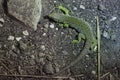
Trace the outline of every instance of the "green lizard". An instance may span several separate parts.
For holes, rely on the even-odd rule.
[[[73,44],[77,44],[81,42],[82,39],[85,39],[85,36],[84,35],[80,33],[79,35],[78,33],[77,39],[72,41],[71,43]],[[61,5],[60,4],[57,8],[61,11],[64,12],[62,13],[66,15],[69,16],[69,12],[70,12],[67,8]],[[63,23],[59,25],[63,28],[64,26],[64,28],[68,28],[70,26],[66,23]]]
[[[96,45],[96,40],[93,34],[93,31],[90,25],[85,21],[79,18],[78,18],[71,16],[58,13],[51,13],[49,16],[49,18],[54,19],[52,20],[56,21],[69,24],[71,28],[75,29],[76,30],[78,31],[76,32],[80,32],[84,34],[85,38],[85,44],[83,50],[81,52],[74,61],[73,61],[68,65],[65,67],[59,72],[54,75],[58,75],[60,73],[73,66],[79,61],[82,59],[84,58],[82,57],[86,57],[85,56],[88,52],[88,51],[91,47],[91,45],[94,46]]]

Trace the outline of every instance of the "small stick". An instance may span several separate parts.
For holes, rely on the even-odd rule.
[[[82,77],[84,75],[78,75],[66,77],[62,76],[64,77],[61,76],[60,78],[60,76],[56,77],[47,76],[43,76],[31,75],[20,75],[14,74],[16,75],[6,74],[0,74],[0,76],[11,77],[16,77],[29,78],[42,78],[55,79],[66,79],[72,77]]]
[[[101,67],[100,60],[100,32],[99,21],[98,16],[96,16],[97,24],[97,37],[98,49],[97,48],[98,53],[97,51],[98,55],[97,57],[98,63],[98,80],[100,80],[100,65]]]

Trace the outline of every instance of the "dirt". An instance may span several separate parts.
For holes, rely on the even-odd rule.
[[[11,17],[9,17],[3,7],[0,7],[0,18],[2,18],[5,20],[2,23],[3,26],[1,27],[0,28],[0,80],[97,80],[97,53],[92,51],[87,54],[81,61],[69,69],[61,73],[59,78],[55,79],[46,78],[47,76],[52,75],[58,72],[76,58],[77,55],[79,54],[83,47],[84,41],[83,41],[79,44],[74,44],[76,45],[71,44],[71,41],[75,39],[77,34],[78,34],[75,30],[68,28],[61,28],[58,23],[55,22],[46,17],[55,7],[56,5],[60,5],[64,6],[70,10],[70,15],[72,15],[83,19],[90,23],[94,31],[95,37],[96,35],[96,21],[95,16],[98,15],[100,20],[101,40],[101,80],[119,80],[120,76],[120,35],[120,21],[119,23],[120,17],[120,1],[118,0],[44,0],[42,1],[43,7],[42,15],[41,19],[38,24],[38,28],[35,32],[34,30]],[[10,76],[9,77],[6,75],[26,75],[26,78],[25,76],[17,77],[19,76],[14,77]],[[24,35],[23,33],[26,29],[29,34],[30,35]],[[68,77],[66,76],[71,76],[67,79],[61,79],[62,76]],[[46,76],[42,78],[36,78],[33,76]],[[15,37],[14,38],[14,39],[7,39],[11,36]],[[56,12],[60,12],[59,10],[55,9],[54,11]],[[15,38],[20,38],[22,39],[18,40]],[[78,75],[82,75],[83,76],[78,76]],[[75,77],[70,77],[73,76]]]

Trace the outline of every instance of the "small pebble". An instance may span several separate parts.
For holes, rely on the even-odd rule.
[[[0,48],[1,50],[2,46],[0,43]]]
[[[54,73],[54,69],[51,62],[46,62],[43,68],[43,71],[47,74],[53,74]]]
[[[14,36],[10,36],[9,35],[8,40],[14,40]]]
[[[89,55],[84,55],[88,58],[89,58]]]
[[[77,10],[77,7],[74,7],[73,10]]]
[[[45,50],[45,45],[41,45],[41,49],[44,50]]]
[[[58,2],[54,0],[54,3]]]
[[[114,16],[110,19],[110,21],[114,21],[118,18]]]
[[[110,37],[107,31],[104,31],[103,34],[104,37],[109,38],[110,38]]]
[[[45,53],[39,53],[38,56],[41,57],[45,56]]]
[[[21,41],[20,40],[19,45],[20,49],[23,50],[27,50],[27,46],[28,48],[27,44]]]
[[[81,9],[85,9],[85,6],[81,5],[80,6]]]
[[[49,55],[47,55],[46,58],[48,61],[52,61],[53,59],[53,57]]]
[[[3,27],[4,19],[2,18],[0,18],[0,27]]]
[[[58,31],[58,28],[55,29]]]
[[[97,46],[95,46],[94,49],[94,51],[97,51]]]
[[[26,36],[30,35],[29,34],[27,30],[26,30],[22,32],[24,33],[23,34]]]
[[[115,40],[117,38],[116,34],[112,34],[114,35],[111,35],[111,40]]]
[[[3,26],[0,22],[0,27],[4,27]]]
[[[96,74],[96,71],[92,70],[94,71],[90,72],[94,75]]]
[[[54,28],[54,24],[50,24],[50,28]]]
[[[41,58],[37,59],[37,62],[44,64],[45,64],[44,58]]]
[[[49,24],[47,23],[43,26],[46,28],[50,27],[49,26]]]
[[[16,40],[19,41],[23,38],[21,37],[16,37]]]
[[[73,0],[73,4],[74,3],[77,1]]]
[[[46,33],[43,33],[42,36],[46,36]]]
[[[30,56],[32,57],[30,58],[35,59],[35,56],[33,55]]]
[[[0,22],[3,23],[4,23],[4,19],[2,18],[0,18]]]
[[[101,10],[102,11],[106,9],[104,5],[103,4],[99,4],[98,6],[98,10]]]
[[[12,45],[12,50],[16,49],[15,48],[15,45]]]
[[[65,55],[68,55],[68,52],[64,50],[61,52]]]
[[[63,33],[65,32],[61,32],[61,35],[65,34]]]

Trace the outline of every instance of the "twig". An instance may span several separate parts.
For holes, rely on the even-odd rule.
[[[29,78],[42,78],[55,79],[66,79],[72,77],[82,77],[84,75],[78,75],[67,77],[62,76],[60,77],[61,76],[55,77],[47,76],[43,76],[31,75],[20,75],[14,74],[16,75],[6,74],[0,74],[0,76],[11,77],[16,77]]]
[[[101,79],[105,77],[111,73],[109,72],[106,73],[100,77]]]
[[[12,72],[11,72],[7,66],[1,61],[3,60],[0,60],[0,64],[9,72],[12,74],[14,73]],[[15,78],[17,79],[16,75]]]
[[[100,62],[100,32],[99,21],[98,16],[96,16],[97,24],[97,37],[98,49],[97,48],[98,52],[97,52],[98,54],[97,58],[98,56],[98,80],[100,80],[100,65],[101,67]]]

